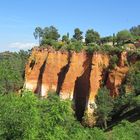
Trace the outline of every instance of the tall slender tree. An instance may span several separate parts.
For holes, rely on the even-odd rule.
[[[40,27],[36,27],[35,30],[34,34],[33,32],[35,39],[39,39],[39,46],[41,43],[41,39],[43,36],[43,29]]]
[[[78,28],[77,27],[74,31],[74,33],[73,38],[77,40],[78,41],[82,41],[83,37],[82,34],[84,33]]]

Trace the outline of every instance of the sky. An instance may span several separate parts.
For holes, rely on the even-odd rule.
[[[73,33],[73,30],[78,27],[84,32],[88,29],[93,29],[99,32],[101,36],[105,36],[110,35],[124,29],[129,29],[133,26],[136,26],[140,24],[140,0],[0,0],[0,52],[5,51],[17,51],[21,49],[27,50],[34,46],[38,44],[38,41],[34,39],[33,34],[35,27],[39,26],[43,28],[47,26],[47,27],[52,25],[56,27],[61,35],[66,34],[68,31],[72,37]]]

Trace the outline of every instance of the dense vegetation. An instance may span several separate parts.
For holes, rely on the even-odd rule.
[[[29,57],[29,52],[21,50],[17,53],[8,52],[0,53],[0,93],[3,94],[8,94],[10,92],[18,91],[19,89],[23,87],[24,79],[24,75],[25,65],[27,61],[28,55]]]
[[[41,99],[29,91],[23,89],[24,78],[24,69],[30,52],[22,51],[15,53],[8,52],[0,53],[0,124],[0,139],[3,140],[70,140],[139,140],[140,134],[140,62],[138,61],[133,63],[129,62],[130,57],[140,58],[139,48],[130,49],[128,43],[134,44],[139,41],[140,31],[140,26],[133,27],[129,30],[123,30],[112,36],[101,37],[98,32],[92,29],[87,30],[85,37],[85,41],[83,41],[83,32],[78,28],[74,29],[74,34],[72,38],[69,37],[69,33],[63,35],[61,40],[59,41],[60,35],[55,27],[51,26],[43,29],[39,27],[36,28],[34,34],[35,38],[39,40],[40,47],[50,46],[57,50],[70,50],[77,51],[86,50],[87,52],[100,51],[108,53],[111,59],[109,69],[114,69],[118,62],[118,57],[120,52],[127,49],[128,55],[128,62],[125,63],[129,66],[129,71],[120,89],[120,95],[114,98],[110,97],[109,91],[103,82],[96,98],[97,107],[95,110],[94,115],[97,119],[96,125],[91,128],[87,127],[85,124],[77,121],[73,109],[73,102],[68,100],[62,100],[54,93],[48,93],[48,98],[44,99]],[[129,92],[125,89],[129,87]]]
[[[140,32],[140,25],[133,27],[129,30],[122,30],[117,33],[112,35],[112,36],[101,37],[99,33],[93,29],[88,29],[85,34],[85,36],[83,36],[83,32],[78,28],[74,29],[74,33],[72,37],[70,39],[69,33],[68,33],[60,38],[61,37],[58,31],[54,26],[46,27],[43,29],[40,27],[36,27],[34,34],[35,39],[39,39],[39,43],[40,47],[48,47],[48,45],[52,47],[56,50],[70,50],[78,52],[82,50],[85,50],[89,52],[98,51],[107,51],[105,52],[117,50],[116,49],[119,47],[119,49],[124,49],[129,50],[130,48],[128,44],[132,43],[134,47],[136,45],[134,44],[140,40],[139,34]],[[135,49],[135,47],[132,48]]]
[[[48,99],[41,99],[37,98],[34,94],[28,91],[24,91],[19,95],[12,94],[8,94],[4,96],[0,95],[0,108],[1,106],[0,115],[0,139],[3,140],[19,140],[17,139],[23,140],[27,139],[34,140],[66,140],[64,139],[71,140],[127,140],[139,140],[140,134],[139,129],[140,125],[140,121],[138,121],[131,123],[128,121],[123,121],[119,124],[113,127],[112,131],[105,132],[98,127],[90,128],[84,127],[75,119],[73,110],[72,109],[72,103],[68,100],[60,100],[58,96],[52,93],[48,95]],[[100,109],[99,114],[104,114],[100,117],[107,118],[111,107],[108,108],[108,105],[103,106],[101,105]],[[122,103],[122,101],[119,102]]]

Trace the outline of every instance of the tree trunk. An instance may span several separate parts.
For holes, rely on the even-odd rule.
[[[105,118],[104,121],[104,128],[107,129],[107,122]]]
[[[41,44],[41,39],[39,35],[39,47]]]

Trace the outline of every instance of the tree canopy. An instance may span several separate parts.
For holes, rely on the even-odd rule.
[[[116,36],[116,39],[118,44],[122,44],[123,45],[125,43],[129,41],[132,41],[133,38],[131,34],[128,30],[121,30],[123,31],[118,32]]]
[[[97,97],[96,96],[97,109],[98,123],[103,127],[106,129],[107,129],[107,120],[111,119],[110,118],[110,116],[109,116],[111,112],[113,109],[113,100],[109,93],[109,90],[105,87],[99,89]]]
[[[91,29],[87,30],[87,31],[85,35],[85,40],[86,44],[93,43],[99,43],[100,39],[100,37],[99,33],[93,30],[94,29]]]
[[[78,41],[82,41],[83,37],[82,34],[84,33],[78,28],[77,27],[74,31],[74,33],[73,38]]]

